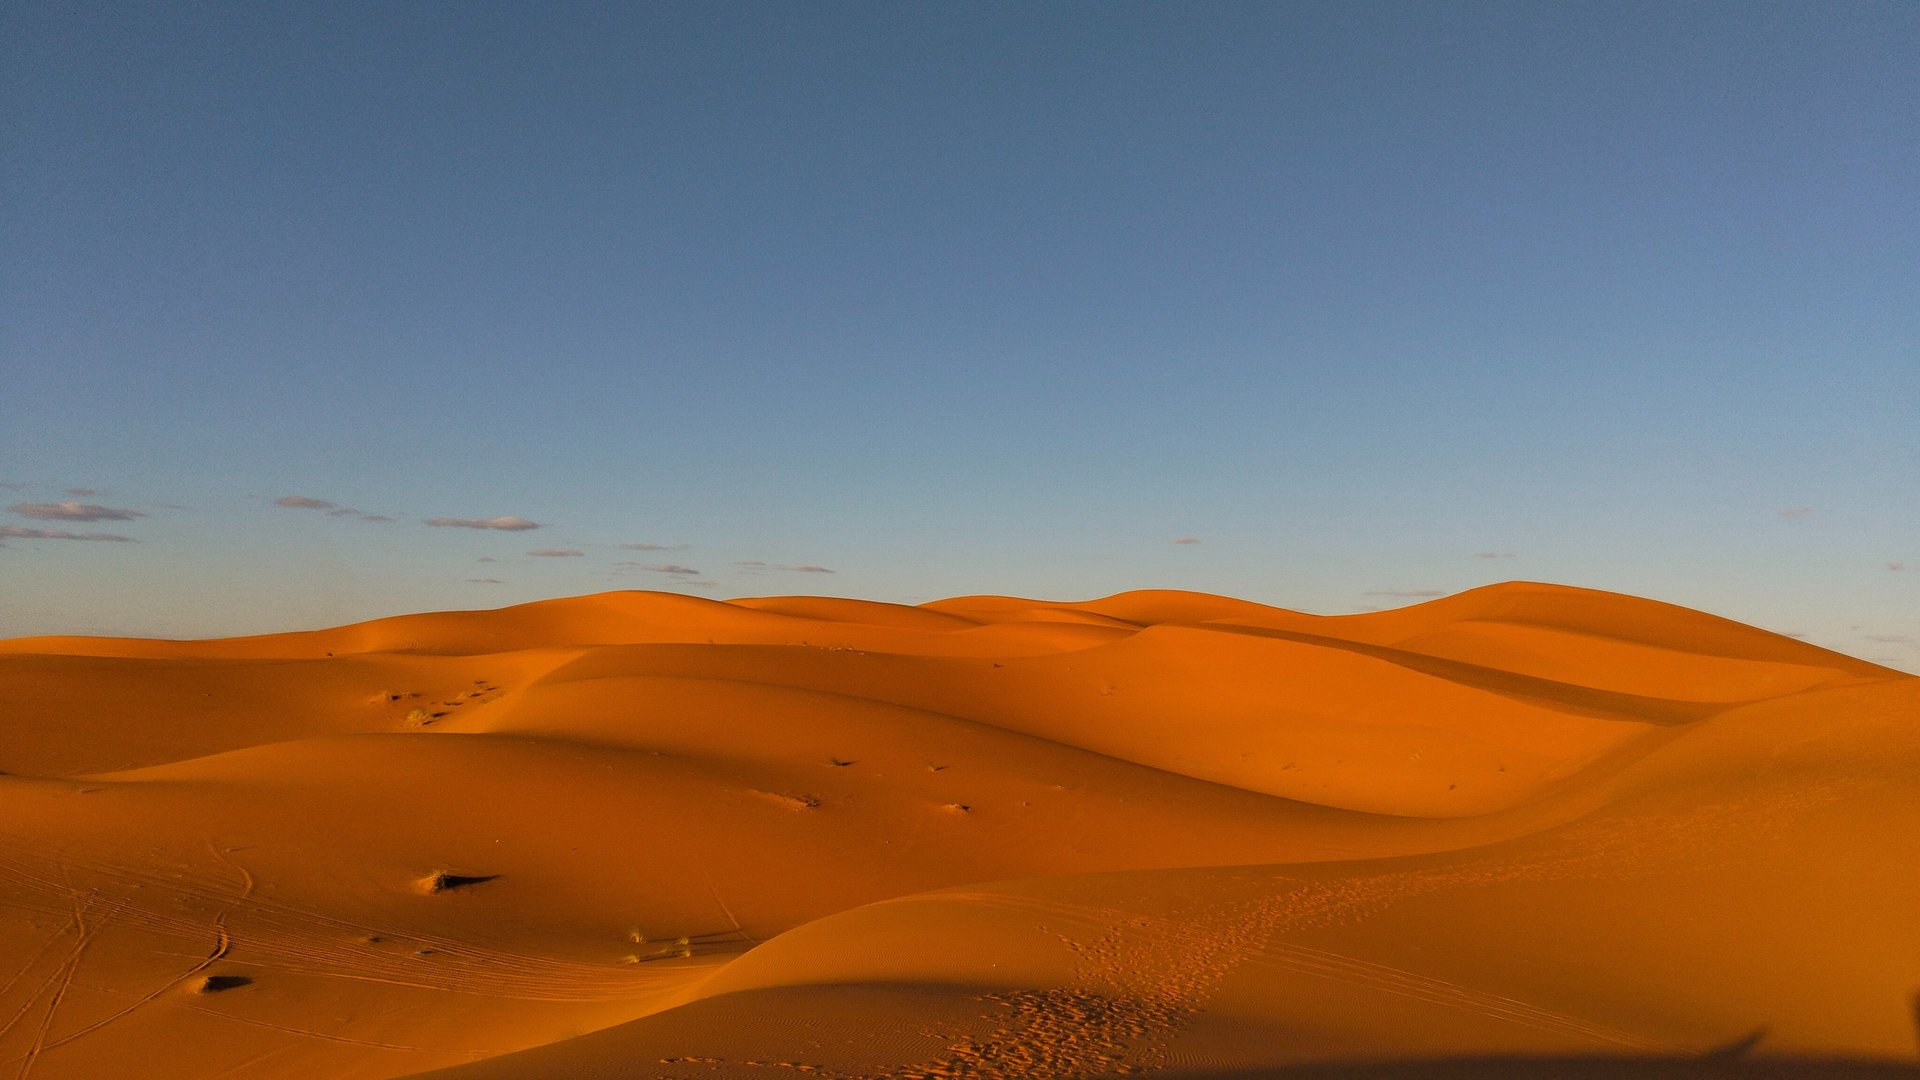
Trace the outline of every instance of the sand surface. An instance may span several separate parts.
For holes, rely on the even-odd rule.
[[[1135,592],[1078,604],[973,596],[912,607],[813,597],[713,601],[630,591],[484,611],[405,616],[317,632],[198,642],[73,638],[0,640],[0,1077],[339,1077],[972,1078],[1358,1076],[1811,1075],[1892,1075],[1914,1060],[1920,968],[1920,679],[1725,620],[1645,599],[1517,582],[1382,613],[1324,618],[1191,592]]]

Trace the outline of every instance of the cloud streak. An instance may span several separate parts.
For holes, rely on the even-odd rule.
[[[429,526],[495,530],[504,531],[522,531],[540,528],[541,524],[516,516],[501,516],[487,519],[442,517],[426,519],[425,523]]]
[[[583,556],[583,552],[577,549],[565,548],[545,548],[530,551],[528,555],[536,557],[576,557]]]
[[[77,533],[61,530],[8,525],[0,527],[0,539],[33,539],[120,542],[136,542],[130,537],[114,534],[98,533]]]
[[[1779,512],[1780,517],[1793,520],[1805,519],[1814,515],[1814,508],[1810,506],[1798,506],[1784,509]]]
[[[741,560],[732,564],[748,573],[757,573],[767,570],[802,573],[831,574],[837,572],[829,568],[815,564],[787,564],[769,563],[762,560]]]
[[[19,503],[11,505],[12,512],[30,519],[90,522],[95,521],[126,521],[146,516],[138,511],[115,508],[75,501],[64,501],[56,503]]]
[[[1200,538],[1193,536],[1180,536],[1172,539],[1170,542],[1175,545],[1196,545],[1201,543]]]
[[[643,552],[654,552],[678,550],[687,550],[690,546],[686,544],[668,545],[663,545],[648,543],[626,543],[618,545],[624,549]]]
[[[392,522],[394,518],[381,514],[369,514],[352,507],[340,506],[331,501],[310,496],[296,495],[286,495],[274,499],[274,505],[285,508],[324,511],[328,517],[343,518],[355,517],[368,522]]]

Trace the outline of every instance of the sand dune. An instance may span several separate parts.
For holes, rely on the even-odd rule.
[[[1920,964],[1920,679],[1695,611],[1591,590],[1513,582],[1393,611],[1327,618],[1190,592],[1139,592],[1072,604],[978,595],[912,607],[808,596],[712,601],[659,593],[611,593],[488,611],[410,615],[315,632],[200,642],[47,637],[0,642],[0,1066],[22,1076],[501,1077],[915,1077],[1617,1075],[1624,1057],[1659,1075],[1891,1075],[1913,1061]]]

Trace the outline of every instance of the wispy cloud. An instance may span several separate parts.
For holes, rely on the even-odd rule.
[[[365,513],[356,508],[338,505],[328,500],[299,495],[287,495],[274,499],[274,505],[285,508],[318,510],[325,512],[328,517],[343,518],[355,517],[368,522],[390,522],[395,519],[387,515]]]
[[[469,578],[463,580],[467,583],[498,584],[502,583],[500,579],[486,578]]]
[[[6,525],[0,527],[0,538],[122,542],[134,542],[131,537],[102,533],[76,533],[62,530]]]
[[[523,531],[543,527],[537,523],[517,516],[501,516],[487,519],[442,517],[426,519],[426,524],[435,527],[450,527],[507,531]]]
[[[1192,536],[1180,536],[1172,539],[1171,543],[1175,545],[1194,545],[1202,543],[1199,537]]]
[[[816,564],[789,564],[771,563],[761,560],[741,560],[732,564],[749,574],[772,570],[786,572],[826,574],[836,573],[832,569]]]
[[[776,565],[774,569],[791,572],[806,573],[819,573],[830,574],[836,572],[831,569],[815,564],[799,564],[795,565]]]
[[[66,488],[65,490],[67,494],[76,498],[89,498],[99,493],[96,489],[82,487]]]
[[[578,557],[584,554],[581,550],[566,548],[543,548],[531,551],[527,554],[536,557]]]
[[[1900,572],[1905,570],[1904,563],[1897,561],[1890,561],[1885,564],[1885,570],[1892,572]]]
[[[653,552],[679,550],[688,550],[689,544],[663,545],[648,543],[626,543],[618,546],[628,550],[647,552]]]
[[[1788,519],[1805,519],[1814,515],[1815,511],[1812,506],[1797,506],[1779,510],[1779,516]]]
[[[655,573],[682,576],[688,576],[699,575],[702,571],[685,565],[667,563],[642,565],[627,562],[626,566],[633,568]]]
[[[768,564],[761,560],[741,560],[734,563],[735,566],[748,570],[763,570],[768,568]]]
[[[1444,590],[1428,590],[1369,590],[1363,595],[1372,596],[1402,598],[1433,598],[1447,595]]]
[[[1505,552],[1483,551],[1473,553],[1474,558],[1486,560],[1514,558],[1515,556],[1513,552]]]
[[[482,556],[476,559],[476,562],[483,563],[490,563],[498,561],[494,556]]]
[[[146,515],[134,510],[113,508],[75,501],[65,501],[56,503],[18,503],[9,507],[13,512],[25,517],[42,520],[81,521],[132,520]]]

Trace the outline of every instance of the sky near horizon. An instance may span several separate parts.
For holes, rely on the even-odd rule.
[[[484,607],[615,588],[660,588],[715,597],[818,592],[908,603],[983,591],[1072,600],[1134,588],[1193,588],[1321,613],[1394,606],[1502,579],[1545,580],[1629,592],[1715,612],[1913,671],[1920,657],[1920,4],[1734,3],[9,5],[0,26],[0,636],[63,632],[195,636],[308,628],[415,610]]]

